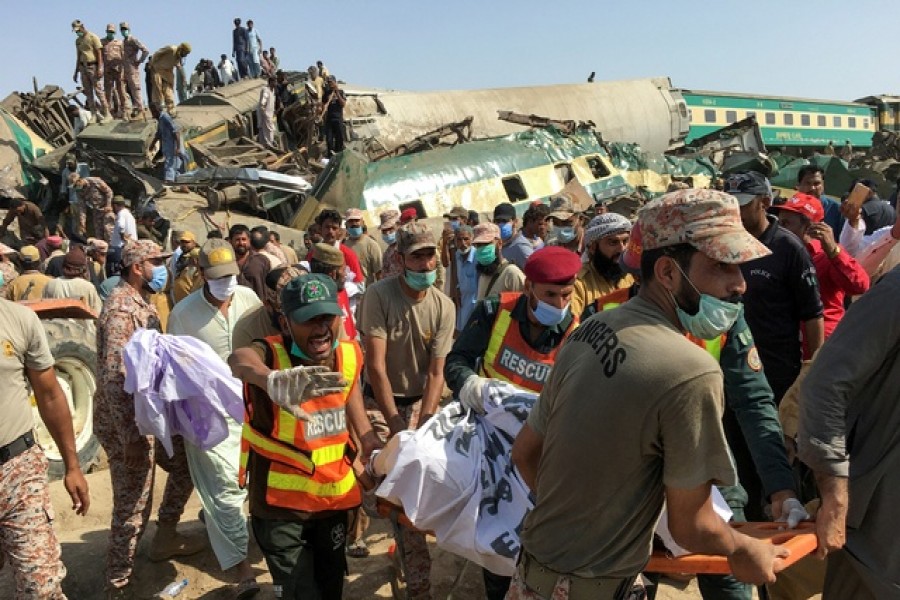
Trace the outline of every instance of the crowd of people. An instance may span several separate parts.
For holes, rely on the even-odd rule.
[[[630,219],[595,205],[585,212],[565,193],[522,207],[498,203],[488,218],[458,206],[448,210],[438,234],[413,208],[380,212],[374,237],[359,209],[321,211],[305,234],[301,255],[265,227],[158,232],[153,214],[131,215],[129,202],[71,164],[63,193],[81,203],[71,214],[72,240],[51,234],[37,205],[17,198],[1,226],[4,235],[15,220],[19,231],[2,250],[0,294],[11,301],[76,297],[98,314],[94,429],[107,455],[114,492],[106,566],[108,598],[131,598],[136,548],[150,518],[155,464],[169,472],[149,556],[156,561],[196,553],[208,544],[177,529],[192,490],[200,496],[208,539],[222,570],[233,576],[235,598],[252,598],[260,589],[248,559],[249,528],[265,559],[279,598],[341,598],[348,557],[367,556],[368,515],[360,506],[378,484],[371,459],[402,430],[421,428],[451,397],[478,414],[489,383],[500,380],[541,395],[512,446],[512,460],[537,501],[519,529],[521,555],[513,577],[483,570],[487,599],[652,598],[654,574],[641,575],[665,499],[671,536],[688,551],[726,556],[732,575],[700,575],[703,598],[751,598],[751,585],[772,584],[769,597],[794,598],[778,587],[799,579],[835,598],[894,598],[900,570],[892,536],[896,522],[890,501],[898,484],[898,317],[898,212],[871,189],[862,205],[827,197],[820,167],[801,168],[796,193],[781,201],[764,175],[750,171],[724,177],[722,191],[677,184]],[[198,441],[196,428],[162,439],[147,435],[125,364],[130,341],[141,328],[201,342],[210,350],[196,361],[204,373],[229,370],[243,383],[243,421],[229,416],[216,445]],[[41,456],[34,447],[28,384],[67,464],[66,486],[79,513],[90,502],[39,323],[28,310],[4,299],[0,304],[10,365],[7,380],[15,383],[0,436],[0,485],[11,491],[21,481],[38,491],[18,499],[34,507],[48,503]],[[33,530],[16,541],[0,535],[0,550],[12,560],[19,597],[59,598],[64,571],[50,523],[3,516]],[[716,485],[738,521],[778,520],[788,527],[815,516],[821,562],[806,561],[782,571],[786,551],[729,528],[711,508],[711,487]],[[409,598],[431,598],[431,562],[424,532],[403,526],[398,544]],[[29,557],[17,551],[38,541],[46,551]],[[209,392],[208,406],[220,408],[221,398]]]

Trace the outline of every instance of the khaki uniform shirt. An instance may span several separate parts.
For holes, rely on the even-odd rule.
[[[373,284],[376,280],[376,276],[382,269],[383,252],[381,246],[369,235],[365,233],[357,239],[347,238],[343,243],[350,248],[356,253],[358,257],[365,276],[365,282],[367,286]]]
[[[82,37],[76,38],[75,43],[78,61],[79,65],[97,63],[102,51],[102,46],[99,37],[92,32],[86,31]]]
[[[15,279],[8,287],[6,297],[11,301],[34,300],[42,298],[44,289],[48,282],[53,279],[38,271],[27,271]]]

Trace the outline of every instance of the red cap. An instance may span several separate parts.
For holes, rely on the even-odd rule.
[[[797,193],[785,203],[774,208],[781,210],[785,210],[806,216],[815,224],[824,220],[824,210],[819,199],[811,195],[803,193]]]
[[[582,261],[576,253],[559,246],[546,246],[531,254],[524,265],[524,273],[527,279],[534,283],[545,283],[559,285],[569,284],[575,279],[582,266]]]
[[[629,239],[625,249],[619,259],[619,263],[623,270],[634,275],[640,274],[640,266],[643,248],[641,230],[639,222],[635,222],[632,227]]]
[[[402,211],[400,215],[400,223],[404,224],[417,218],[417,211],[413,206]]]

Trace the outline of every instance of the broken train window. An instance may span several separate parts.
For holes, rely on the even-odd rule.
[[[586,158],[587,165],[590,169],[592,174],[595,179],[600,179],[609,176],[609,171],[599,157],[600,156],[590,156]]]
[[[510,202],[515,202],[527,199],[528,198],[528,194],[521,179],[518,175],[503,178],[502,183]]]

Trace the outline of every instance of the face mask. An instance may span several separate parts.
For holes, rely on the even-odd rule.
[[[347,230],[349,236],[355,239],[361,237],[363,231],[362,227],[348,227]]]
[[[107,40],[113,40],[115,36],[116,35],[112,32],[107,32],[106,37]]]
[[[4,285],[5,281],[5,277],[3,273],[1,271],[0,273],[0,287],[2,287]]]
[[[703,340],[709,340],[729,331],[742,311],[742,304],[721,300],[713,296],[699,292],[692,282],[683,272],[679,266],[679,270],[688,282],[700,296],[699,307],[697,313],[692,315],[683,310],[679,305],[673,294],[670,293],[675,304],[677,315],[683,327],[692,335]]]
[[[405,281],[410,287],[417,291],[423,291],[434,285],[436,281],[436,270],[429,271],[422,273],[411,271],[407,269],[405,272]]]
[[[458,231],[460,226],[460,222],[458,221],[450,221],[451,230],[455,232]]]
[[[395,244],[396,240],[396,232],[392,232],[394,233],[386,234],[382,234],[382,238],[385,243],[389,245]]]
[[[538,322],[545,326],[550,327],[558,325],[566,318],[569,313],[569,306],[568,302],[563,308],[557,308],[536,298],[537,302],[537,307],[533,309],[534,315]]]
[[[76,37],[81,38],[84,36],[84,32],[82,31],[77,31],[76,33]]]
[[[291,353],[298,358],[310,362],[314,360],[303,352],[297,345],[295,342],[292,342],[291,349]],[[335,340],[332,346],[332,350],[336,349],[339,344],[339,340]]]
[[[127,30],[122,30],[121,32],[123,36],[123,37],[128,38],[130,34],[130,30],[125,29]]]
[[[477,263],[486,266],[494,263],[496,259],[496,247],[493,243],[488,245],[476,247],[476,253],[475,255]]]
[[[158,293],[162,291],[166,284],[168,279],[168,271],[165,265],[159,265],[152,268],[150,280],[146,280],[147,285],[154,293]]]
[[[223,302],[233,295],[238,285],[236,276],[233,275],[228,277],[208,280],[206,283],[210,294],[219,301]]]
[[[551,238],[555,237],[559,242],[564,244],[573,241],[576,236],[574,226],[567,226],[559,227],[555,226],[551,228],[549,236]]]
[[[499,225],[500,235],[502,240],[508,240],[512,236],[513,232],[513,226],[511,222],[507,222]]]

